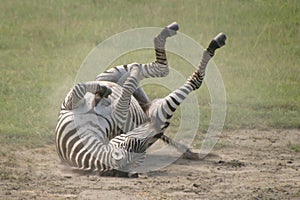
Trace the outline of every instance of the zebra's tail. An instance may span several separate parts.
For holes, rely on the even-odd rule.
[[[167,144],[173,147],[181,153],[182,153],[182,157],[188,159],[197,160],[202,159],[198,153],[192,152],[192,150],[184,144],[181,143],[174,140],[163,134],[161,134],[160,137],[161,140]]]

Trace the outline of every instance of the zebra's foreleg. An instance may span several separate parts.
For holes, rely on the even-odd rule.
[[[108,81],[116,83],[123,86],[128,77],[132,67],[136,67],[138,65],[141,71],[142,78],[158,77],[162,77],[167,76],[169,72],[169,68],[167,64],[167,59],[166,55],[165,48],[166,39],[176,34],[176,33],[179,28],[178,24],[175,22],[163,28],[163,29],[154,39],[154,44],[156,60],[154,62],[145,64],[139,64],[135,63],[117,66],[107,70],[104,72],[97,75],[96,80],[99,81]],[[133,93],[133,95],[137,100],[142,108],[145,112],[147,111],[151,102],[142,87],[138,87]]]
[[[145,64],[139,64],[140,70],[141,70],[141,74],[143,78],[156,77],[162,77],[167,76],[169,72],[169,68],[167,63],[167,59],[166,55],[165,48],[166,39],[176,34],[176,33],[179,28],[178,24],[175,22],[163,28],[163,29],[154,39],[154,44],[156,60],[154,62]],[[96,80],[99,81],[109,81],[120,84],[122,87],[125,82],[132,67],[137,65],[133,62],[132,64],[120,65],[107,70],[101,74],[97,75]],[[150,101],[147,95],[141,87],[139,87],[134,91],[133,95],[137,100],[144,111],[148,110]]]
[[[139,65],[141,72],[142,78],[157,77],[162,77],[167,75],[169,71],[167,63],[167,59],[165,49],[165,45],[167,38],[176,35],[179,28],[179,26],[175,21],[169,25],[163,28],[161,32],[154,38],[154,42],[155,54],[156,59],[153,63],[141,64]],[[97,75],[96,78],[97,81],[110,81],[116,83],[122,86],[125,82],[132,67],[136,66],[136,62],[131,64],[121,65],[109,69],[104,72]]]
[[[163,29],[154,39],[155,56],[156,60],[154,62],[141,65],[142,69],[142,73],[144,77],[148,78],[149,77],[163,77],[167,76],[169,72],[169,68],[166,54],[165,45],[167,38],[176,35],[177,32],[179,28],[179,26],[175,21],[164,28]]]
[[[167,61],[165,49],[165,45],[167,38],[176,35],[178,28],[179,30],[179,25],[175,22],[173,22],[173,23],[163,28],[161,32],[154,38],[154,42],[155,54],[156,59],[154,62],[147,64],[141,64],[140,68],[141,68],[142,73],[141,73],[144,78],[153,77],[159,77],[166,76],[168,71]],[[117,83],[122,86],[125,81],[127,77],[124,78],[124,76],[128,75],[132,67],[136,65],[136,63],[131,63],[133,64],[127,64],[114,67],[109,69],[104,72],[97,75],[96,77],[96,81],[108,81],[112,82]]]
[[[167,65],[167,60],[166,56],[165,47],[166,39],[175,35],[179,29],[179,26],[175,21],[164,28],[154,39],[155,54],[156,58],[156,62],[163,65]]]
[[[129,77],[128,77],[123,85],[120,96],[116,101],[114,107],[113,114],[113,118],[116,122],[119,128],[125,133],[132,129],[136,126],[133,122],[132,120],[128,119],[130,103],[132,94],[135,92],[139,85],[139,80],[143,79],[142,78],[141,72],[139,66],[139,64],[137,64],[131,68]]]

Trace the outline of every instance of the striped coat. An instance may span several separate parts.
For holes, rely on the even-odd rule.
[[[98,75],[95,81],[76,84],[67,95],[61,107],[56,129],[56,145],[58,154],[62,161],[78,169],[100,171],[98,172],[115,170],[124,171],[130,171],[140,164],[144,159],[146,151],[157,139],[161,139],[181,151],[191,153],[188,148],[184,145],[172,140],[163,134],[165,130],[170,124],[170,120],[173,114],[190,92],[194,91],[201,86],[205,73],[205,69],[210,58],[214,55],[214,51],[224,45],[225,39],[224,35],[219,36],[213,40],[203,54],[202,60],[199,67],[182,86],[165,97],[153,103],[149,99],[141,87],[139,87],[139,81],[145,78],[162,77],[168,74],[168,68],[166,54],[164,48],[167,37],[175,35],[178,28],[178,24],[174,23],[163,29],[161,33],[154,39],[154,44],[156,56],[156,60],[152,63],[144,64],[133,63],[128,65],[118,66],[108,70]]]

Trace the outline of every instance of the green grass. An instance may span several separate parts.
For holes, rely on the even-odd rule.
[[[295,152],[300,152],[300,145],[296,143],[293,144],[291,143],[288,144],[288,149]]]
[[[226,89],[227,97],[227,116],[225,124],[225,129],[257,128],[261,129],[278,128],[300,128],[300,122],[300,28],[300,4],[297,0],[277,1],[247,1],[227,0],[199,1],[195,0],[181,1],[141,1],[137,0],[121,1],[102,1],[92,0],[82,1],[34,0],[29,1],[7,0],[1,2],[0,13],[0,114],[0,144],[9,142],[29,146],[41,145],[53,141],[56,119],[60,103],[69,89],[74,83],[76,73],[81,63],[91,50],[100,42],[114,34],[133,28],[154,26],[160,27],[176,20],[181,26],[181,31],[205,46],[215,34],[222,30],[228,37],[227,46],[218,52],[214,60],[221,72]],[[200,131],[206,131],[210,118],[209,95],[205,86],[198,91],[200,102],[200,110],[204,119],[200,122]],[[148,56],[125,55],[115,64],[120,64],[124,61],[150,62],[154,53],[149,52]],[[190,72],[186,66],[177,63],[189,64],[174,55],[169,55],[171,65],[179,71],[183,71],[187,77]],[[164,96],[165,91],[153,91],[152,97]],[[178,120],[178,115],[173,121]]]

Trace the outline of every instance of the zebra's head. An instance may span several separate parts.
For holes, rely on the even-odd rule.
[[[122,160],[122,162],[126,162],[128,166],[129,165],[133,165],[137,166],[144,161],[146,153],[146,151],[152,144],[158,140],[157,133],[155,129],[153,129],[153,125],[150,123],[144,123],[146,124],[140,126],[132,131],[120,135],[113,138],[110,142],[114,145],[115,151],[112,156],[114,159],[118,160]]]
[[[156,136],[159,135],[157,129],[153,128],[153,124],[149,122],[143,124],[129,132],[120,135],[113,139],[116,143],[117,147],[125,150],[129,152],[140,153],[144,153],[153,143],[157,141],[158,137]]]
[[[140,153],[130,152],[121,148],[115,147],[113,151],[111,156],[112,160],[112,166],[115,170],[116,169],[123,171],[130,171],[135,168],[139,166],[144,161],[145,157],[145,151],[144,153]]]

